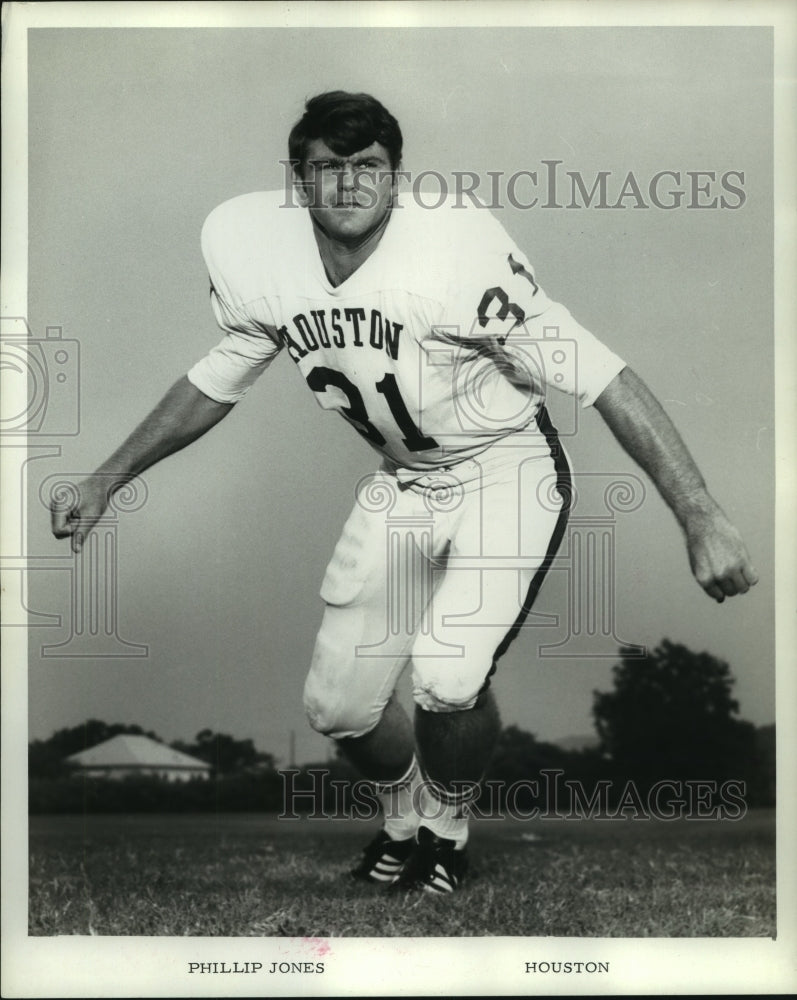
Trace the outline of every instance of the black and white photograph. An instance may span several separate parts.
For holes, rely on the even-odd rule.
[[[3,10],[3,265],[2,285],[3,995],[11,997],[655,994],[790,993],[797,985],[794,858],[794,339],[795,13],[787,3],[737,4],[499,3],[7,3]]]

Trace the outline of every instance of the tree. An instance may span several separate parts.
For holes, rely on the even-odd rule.
[[[212,764],[215,774],[228,774],[254,770],[269,770],[274,768],[275,758],[272,754],[258,751],[251,739],[238,740],[228,734],[216,733],[207,728],[202,730],[196,735],[194,745],[177,741],[172,744],[174,748]]]
[[[566,769],[571,755],[554,744],[538,741],[534,735],[514,725],[510,725],[501,732],[490,766],[488,774],[492,778],[496,778],[510,784],[514,781],[537,777],[542,769]]]
[[[109,724],[97,719],[90,719],[81,725],[71,728],[64,728],[57,731],[47,740],[34,740],[29,745],[29,777],[53,777],[66,773],[68,768],[64,762],[66,757],[94,746],[120,734],[145,735],[155,740],[161,741],[154,732],[145,732],[139,725]]]
[[[755,752],[755,728],[751,723],[738,719],[739,704],[732,696],[734,681],[728,664],[706,653],[697,653],[666,639],[642,660],[625,647],[620,650],[622,661],[613,668],[614,690],[610,692],[593,692],[593,713],[602,751],[611,761],[618,775],[635,780],[643,789],[664,778],[675,780],[697,779],[715,781],[746,778]]]
[[[597,780],[606,777],[606,763],[594,749],[567,750],[556,744],[538,740],[536,736],[513,724],[502,730],[486,776],[488,782],[497,783],[497,790],[485,785],[480,802],[483,806],[489,804],[503,807],[507,806],[507,795],[511,794],[511,807],[526,810],[536,805],[543,810],[548,803],[545,797],[548,785],[541,775],[544,771],[561,772],[563,780],[575,780],[587,787],[592,787]]]

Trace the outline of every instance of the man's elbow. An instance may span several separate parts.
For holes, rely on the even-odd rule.
[[[597,411],[603,415],[610,409],[638,392],[640,386],[644,386],[643,382],[630,366],[625,365],[612,379],[596,398],[593,405]]]

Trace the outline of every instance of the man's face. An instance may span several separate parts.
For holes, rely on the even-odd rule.
[[[380,143],[375,143],[348,156],[337,155],[321,139],[314,139],[308,144],[300,190],[303,203],[308,207],[314,220],[330,237],[345,242],[355,242],[379,227],[392,206],[395,183],[388,153]]]

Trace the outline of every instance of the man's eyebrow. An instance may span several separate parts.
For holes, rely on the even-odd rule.
[[[378,153],[369,154],[357,156],[351,159],[342,157],[332,156],[324,156],[312,157],[306,161],[311,165],[317,165],[328,164],[332,166],[341,166],[347,162],[351,162],[353,166],[371,162],[379,164],[388,163],[388,158]]]

